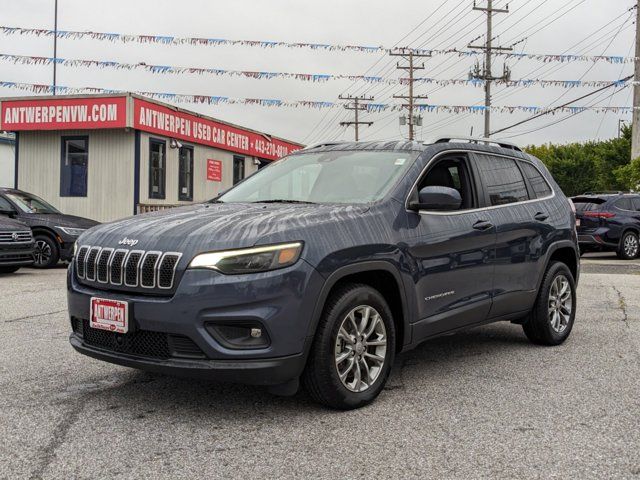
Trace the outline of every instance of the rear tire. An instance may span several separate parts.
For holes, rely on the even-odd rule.
[[[43,269],[50,268],[54,266],[58,263],[60,252],[59,248],[55,241],[46,235],[36,235],[34,239],[35,243],[35,247],[34,251],[35,261],[32,267]]]
[[[315,401],[335,409],[347,410],[361,407],[372,402],[382,390],[388,378],[395,355],[395,329],[392,314],[383,296],[373,288],[362,284],[349,284],[332,293],[326,303],[320,320],[306,367],[302,377],[303,386]]]
[[[13,266],[11,267],[5,266],[1,267],[0,268],[0,274],[8,274],[15,273],[21,267],[17,266]]]
[[[640,252],[640,243],[637,233],[629,231],[625,233],[622,237],[617,251],[617,255],[619,259],[626,260],[632,260],[638,257],[638,253]]]
[[[560,262],[553,262],[548,267],[538,293],[534,307],[523,327],[524,332],[530,341],[536,344],[550,346],[559,345],[567,339],[573,327],[577,305],[576,296],[575,281],[571,272],[565,264]]]

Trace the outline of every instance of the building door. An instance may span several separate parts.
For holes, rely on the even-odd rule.
[[[233,183],[234,185],[244,179],[245,175],[245,158],[238,156],[234,156],[233,161]]]
[[[179,150],[179,182],[178,199],[181,201],[193,201],[193,155],[194,149],[190,146],[182,146]]]

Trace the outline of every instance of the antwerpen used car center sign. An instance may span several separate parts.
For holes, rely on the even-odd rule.
[[[16,99],[6,99],[1,102],[0,130],[11,131],[124,128],[128,127],[185,141],[270,160],[275,160],[301,148],[299,145],[228,124],[129,95],[104,96]]]

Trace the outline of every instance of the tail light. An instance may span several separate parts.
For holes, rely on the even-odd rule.
[[[583,216],[586,217],[604,219],[609,219],[615,217],[615,213],[605,212],[600,212],[586,211],[588,212],[583,212]]]

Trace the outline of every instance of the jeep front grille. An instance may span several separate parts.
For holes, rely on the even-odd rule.
[[[115,249],[111,248],[83,245],[78,250],[75,257],[75,268],[77,277],[82,280],[117,286],[136,287],[147,289],[171,289],[174,284],[176,269],[182,254],[175,252],[169,252]]]

